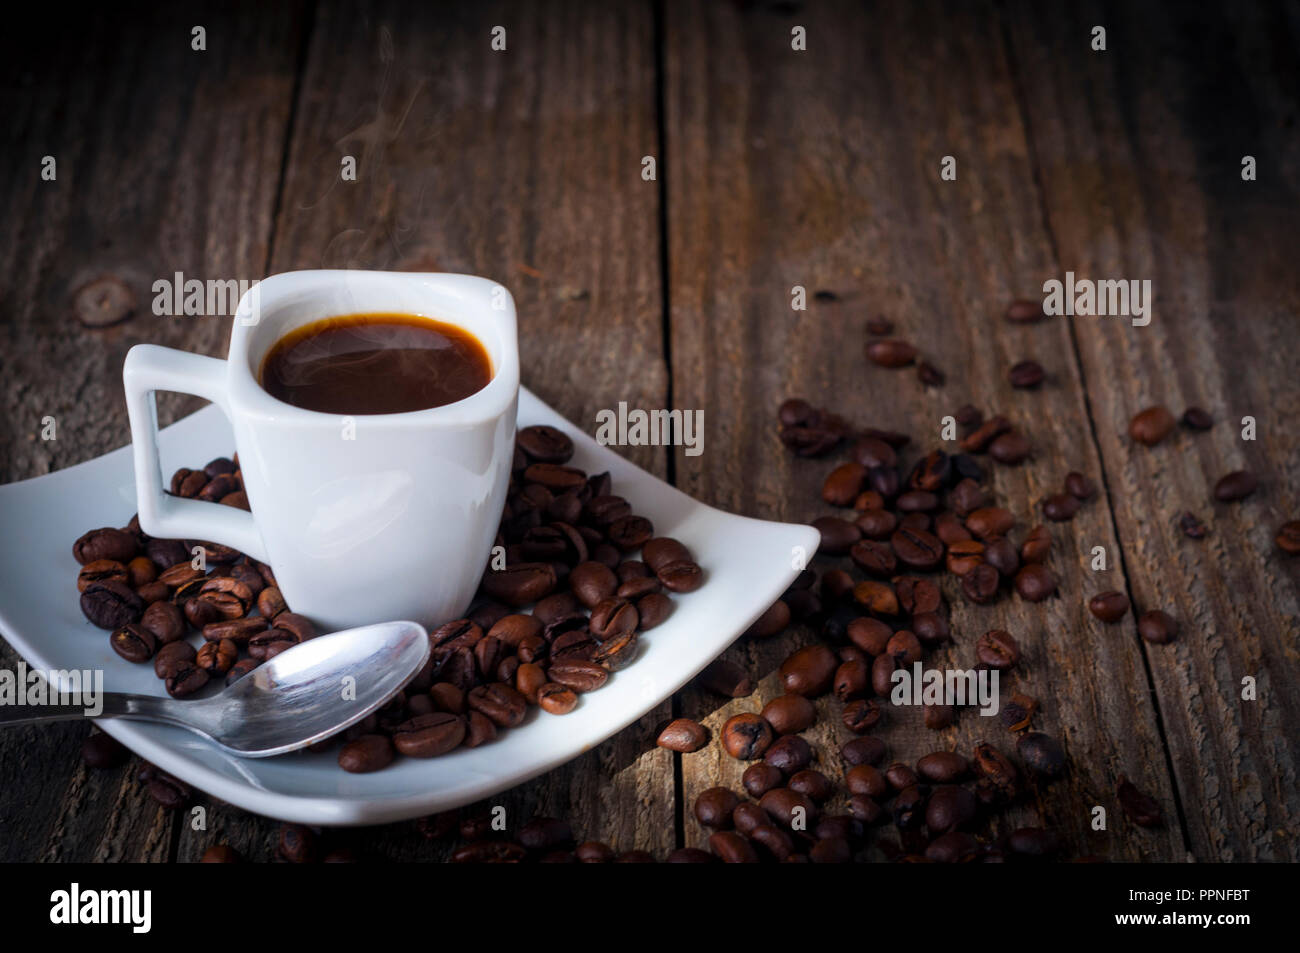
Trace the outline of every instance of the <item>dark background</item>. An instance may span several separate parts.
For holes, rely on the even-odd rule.
[[[0,253],[0,480],[40,476],[128,442],[119,371],[127,348],[143,341],[223,354],[229,318],[154,317],[149,286],[159,277],[250,278],[301,267],[352,267],[470,272],[503,281],[518,299],[525,384],[582,427],[616,405],[705,409],[705,454],[690,459],[660,448],[625,448],[626,456],[706,502],[756,516],[806,521],[827,512],[816,492],[831,463],[793,459],[776,440],[775,407],[791,394],[839,409],[857,425],[906,429],[927,449],[943,417],[966,402],[1012,417],[1036,445],[1031,463],[992,474],[998,495],[1018,516],[1017,539],[1071,468],[1093,475],[1103,492],[1054,538],[1060,597],[1034,607],[1013,599],[977,611],[948,589],[956,644],[935,664],[969,666],[974,638],[995,625],[1015,632],[1028,653],[1016,686],[1043,700],[1038,726],[1062,738],[1074,765],[1068,778],[1034,794],[998,824],[1059,826],[1075,853],[1133,860],[1279,860],[1297,858],[1300,569],[1272,546],[1274,530],[1298,508],[1297,221],[1300,8],[1295,4],[1027,2],[291,4],[39,6],[14,15],[3,44]],[[77,755],[84,724],[0,733],[0,859],[192,860],[220,840],[256,859],[269,859],[276,825],[210,801],[207,833],[156,807],[129,769],[91,773]],[[579,836],[663,854],[705,840],[689,809],[700,789],[737,782],[742,767],[713,746],[687,757],[653,748],[654,725],[677,713],[713,727],[779,692],[773,668],[812,633],[797,626],[778,639],[729,649],[763,679],[755,697],[726,703],[693,687],[574,763],[495,799],[517,822],[537,811],[570,817]],[[1157,305],[1148,328],[1096,317],[1007,325],[1004,306],[1070,269],[1081,277],[1152,279]],[[948,378],[938,389],[863,361],[863,322],[886,314]],[[1137,609],[1166,608],[1184,625],[1177,644],[1146,646],[1132,619],[1104,629],[1085,610],[1088,596],[1105,588],[1127,591]],[[881,731],[893,758],[1010,737],[968,716],[937,736],[904,711]],[[1125,434],[1128,418],[1151,403],[1208,408],[1216,428],[1136,452]],[[76,289],[109,275],[135,293],[135,314],[110,328],[84,328],[71,305]],[[330,835],[370,856],[437,859],[452,847],[399,825]],[[1148,831],[1124,822],[1112,801],[1121,771],[1161,800],[1168,823]],[[1259,473],[1262,488],[1243,504],[1214,504],[1213,482],[1243,465]],[[845,735],[833,700],[809,735],[829,764]],[[1006,368],[1025,357],[1040,360],[1049,376],[1039,392],[1012,391]],[[1174,524],[1185,509],[1211,524],[1207,540],[1185,540]],[[1110,831],[1090,831],[1089,808],[1111,805]],[[195,409],[193,398],[162,400],[165,421]],[[358,157],[358,182],[338,181],[343,154]],[[1085,569],[1095,545],[1111,554],[1106,574]],[[44,154],[58,158],[58,182],[39,181]],[[1258,679],[1260,701],[1237,701],[1246,675]],[[40,441],[40,419],[57,416],[59,441]],[[207,52],[190,51],[191,25],[207,27]],[[1242,442],[1238,420],[1256,416],[1260,439]],[[790,311],[791,286],[808,289],[808,311]],[[793,25],[807,27],[808,52],[790,51]],[[490,51],[490,30],[507,27],[508,52]],[[1241,181],[1241,156],[1257,158],[1258,180]],[[1092,26],[1107,27],[1107,51],[1090,49]],[[939,180],[944,155],[957,158],[957,181]],[[642,181],[642,156],[657,157],[658,179]]]

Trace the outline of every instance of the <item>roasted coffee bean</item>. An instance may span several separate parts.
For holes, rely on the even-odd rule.
[[[612,597],[618,586],[618,579],[613,571],[609,567],[594,561],[587,561],[579,564],[573,568],[568,577],[569,587],[580,602],[589,609]]]
[[[899,668],[908,667],[921,659],[922,649],[919,639],[910,630],[899,630],[891,638],[886,647],[886,653],[894,658]]]
[[[759,859],[750,841],[741,835],[733,831],[718,831],[709,836],[709,849],[725,863],[758,863]]]
[[[144,611],[143,601],[123,582],[110,579],[103,581],[90,583],[80,595],[80,607],[87,619],[101,629],[116,630],[139,621]]]
[[[816,722],[816,708],[807,698],[800,694],[789,693],[778,696],[767,703],[760,713],[778,735],[792,734],[804,731]]]
[[[1043,368],[1038,362],[1031,360],[1026,360],[1013,365],[1010,369],[1008,375],[1009,382],[1014,388],[1023,389],[1033,389],[1041,385],[1045,377],[1045,372]]]
[[[923,724],[930,730],[941,730],[953,724],[956,718],[956,711],[955,706],[941,703],[929,704],[924,705],[923,716]]]
[[[733,698],[745,697],[753,693],[755,686],[747,671],[741,666],[733,662],[721,659],[717,659],[706,667],[696,678],[697,682],[705,688],[717,694]]]
[[[185,635],[185,623],[180,609],[171,602],[153,602],[143,612],[139,624],[152,633],[158,645],[162,646],[180,639]]]
[[[199,492],[196,498],[208,502],[217,502],[229,495],[241,490],[240,482],[230,474],[221,474],[211,479]]]
[[[569,713],[576,708],[578,699],[575,691],[565,686],[555,682],[547,682],[538,691],[538,704],[545,711],[551,714],[560,715]]]
[[[846,462],[835,468],[825,479],[822,489],[822,499],[830,505],[845,507],[850,506],[863,489],[867,478],[868,468],[859,462]]]
[[[130,755],[129,750],[110,735],[97,730],[84,740],[81,747],[82,760],[90,767],[99,770],[113,768],[125,763]]]
[[[210,679],[208,672],[194,665],[179,667],[176,672],[164,680],[164,686],[168,693],[176,698],[182,698],[190,696],[203,688]]]
[[[608,526],[607,532],[609,541],[624,552],[630,552],[641,548],[653,535],[653,524],[643,516],[630,515],[616,520]]]
[[[248,644],[251,638],[267,630],[267,619],[257,616],[209,623],[201,629],[205,642],[228,640],[239,646]]]
[[[974,795],[968,789],[955,785],[943,784],[934,788],[927,801],[925,811],[925,825],[932,835],[942,834],[964,827],[972,822],[978,814],[978,803]]]
[[[871,489],[883,498],[890,500],[897,496],[901,486],[901,481],[897,468],[885,466],[872,468],[869,472],[868,478]]]
[[[893,676],[898,667],[898,660],[887,651],[880,655],[876,656],[871,665],[870,682],[873,692],[882,697],[888,697],[893,687]]]
[[[765,762],[781,770],[787,777],[807,767],[813,761],[813,751],[808,742],[798,735],[784,735],[771,743],[763,754]]]
[[[501,683],[491,683],[473,688],[467,695],[467,703],[470,709],[478,711],[485,715],[498,726],[504,728],[514,727],[522,722],[527,711],[527,700],[512,687]]]
[[[726,787],[711,787],[700,793],[694,804],[694,816],[704,826],[719,829],[731,828],[733,812],[740,802],[736,794]]]
[[[196,664],[208,673],[211,678],[223,677],[233,666],[237,660],[238,652],[235,643],[226,638],[216,642],[208,642],[199,648],[196,658]]]
[[[979,844],[972,835],[961,831],[951,831],[936,838],[926,847],[925,854],[926,859],[936,863],[969,863],[977,858],[979,850]]]
[[[1096,486],[1093,480],[1078,471],[1072,471],[1066,475],[1065,488],[1067,492],[1080,501],[1086,501],[1092,498],[1096,493]]]
[[[946,564],[948,571],[960,577],[965,575],[984,563],[985,544],[973,539],[953,543],[947,548]]]
[[[131,581],[127,566],[122,563],[112,560],[95,560],[84,565],[78,574],[77,585],[78,592],[84,592],[93,583],[111,581],[134,586]]]
[[[768,791],[784,783],[784,775],[781,770],[765,762],[756,762],[747,767],[742,776],[742,783],[746,790],[752,797],[759,798]]]
[[[966,526],[976,537],[985,540],[1006,535],[1014,525],[1014,518],[1008,510],[997,507],[984,507],[970,513],[965,520]]]
[[[791,835],[771,824],[766,815],[761,809],[757,809],[762,815],[764,823],[758,825],[746,833],[751,841],[766,857],[778,862],[783,861],[793,855],[795,848],[794,842]]]
[[[843,431],[835,427],[817,426],[794,426],[783,429],[780,433],[780,438],[783,444],[801,457],[815,457],[823,455],[836,447],[844,437]]]
[[[1119,621],[1129,610],[1129,601],[1126,595],[1117,591],[1105,591],[1094,596],[1089,600],[1088,607],[1089,611],[1097,618],[1108,625]]]
[[[1008,758],[990,744],[982,743],[975,746],[971,767],[980,778],[986,779],[994,786],[1003,802],[1008,802],[1015,796],[1018,786],[1017,772]]]
[[[1278,548],[1288,555],[1295,555],[1300,554],[1300,520],[1292,520],[1280,526],[1275,536],[1275,542]]]
[[[981,486],[972,479],[961,479],[948,494],[948,504],[957,515],[964,519],[974,512],[987,507],[989,498]]]
[[[915,784],[900,791],[894,801],[892,814],[895,825],[902,831],[915,830],[921,826],[925,818],[926,803],[930,794],[929,785]]]
[[[861,826],[876,825],[885,819],[885,812],[876,801],[866,795],[856,794],[849,797],[848,804],[851,818]]]
[[[911,767],[901,762],[893,762],[885,769],[883,773],[886,780],[895,792],[900,792],[918,783],[918,777]]]
[[[337,761],[342,769],[351,773],[367,773],[379,770],[387,766],[392,762],[394,755],[393,744],[387,736],[379,734],[365,734],[347,743],[340,749]]]
[[[952,476],[952,462],[947,453],[941,450],[932,450],[916,463],[909,475],[908,483],[913,491],[935,494],[948,486]],[[927,507],[913,507],[918,511]],[[899,500],[901,508],[902,496]]]
[[[899,560],[909,566],[920,569],[932,569],[942,561],[944,554],[944,544],[936,537],[925,531],[901,528],[891,536],[890,543]]]
[[[241,618],[246,615],[254,602],[252,593],[247,586],[232,577],[226,576],[210,577],[204,582],[197,597],[200,601],[209,603],[216,609],[222,618],[229,619]]]
[[[530,459],[545,464],[565,464],[572,457],[574,450],[573,442],[565,433],[553,427],[542,425],[535,425],[520,429],[516,435],[517,443]]]
[[[1189,407],[1182,416],[1181,421],[1184,426],[1193,431],[1205,431],[1211,429],[1213,425],[1213,417],[1206,411],[1199,407]]]
[[[1028,728],[1038,708],[1038,703],[1036,699],[1020,693],[1015,693],[1010,700],[1004,702],[999,713],[1000,720],[1005,727],[1012,731],[1021,731]]]
[[[972,536],[966,528],[961,520],[955,513],[945,511],[936,515],[934,521],[934,533],[948,547],[955,543],[972,540]]]
[[[853,523],[837,517],[821,517],[812,521],[812,526],[817,529],[821,537],[819,551],[827,555],[841,555],[848,552],[851,547],[861,539],[863,532]]]
[[[1164,440],[1175,427],[1175,419],[1166,407],[1157,405],[1148,408],[1135,415],[1130,422],[1128,431],[1131,439],[1148,446],[1153,446]]]
[[[523,475],[525,482],[539,484],[554,492],[562,492],[579,488],[586,484],[587,476],[584,472],[575,468],[549,463],[533,463],[526,468]]]
[[[893,579],[900,607],[909,614],[936,613],[942,605],[942,595],[937,585],[930,580],[914,576],[900,576]]]
[[[898,614],[899,606],[896,591],[889,584],[873,580],[865,580],[855,585],[853,593],[855,601],[869,611],[878,615],[894,616]]]
[[[936,751],[923,756],[917,761],[916,770],[918,775],[932,782],[946,784],[963,779],[969,770],[969,765],[966,759],[958,753],[949,751]]]
[[[183,670],[195,667],[195,662],[197,655],[195,648],[187,642],[181,641],[176,641],[160,647],[154,657],[154,670],[157,677],[161,679],[170,678]]]
[[[1200,539],[1207,535],[1208,531],[1204,523],[1191,512],[1185,511],[1179,518],[1179,524],[1180,528],[1187,537],[1194,539]]]
[[[201,629],[223,618],[222,614],[212,602],[204,601],[191,597],[186,597],[177,600],[182,609],[182,613],[189,624],[195,628]]]
[[[466,695],[465,690],[458,685],[450,682],[436,682],[429,688],[429,695],[434,705],[435,710],[456,714],[463,714],[467,713]]]
[[[1154,644],[1166,644],[1173,641],[1176,637],[1178,632],[1178,624],[1176,620],[1165,612],[1158,610],[1149,610],[1138,617],[1137,625],[1139,633],[1144,640]]]
[[[1011,423],[1005,416],[995,415],[982,423],[972,432],[963,438],[959,443],[962,450],[968,453],[985,453],[994,440],[1011,429]]]
[[[139,541],[134,535],[124,530],[108,527],[88,531],[76,541],[73,547],[73,554],[79,564],[83,566],[94,562],[109,561],[125,564],[130,562],[139,552]]]
[[[635,634],[639,621],[636,609],[633,605],[625,600],[607,599],[596,605],[592,610],[588,625],[591,636],[602,643]]]
[[[691,753],[699,750],[707,744],[709,739],[709,732],[703,725],[691,719],[681,718],[671,721],[658,735],[656,742],[658,746],[682,753]]]
[[[464,739],[466,732],[466,721],[463,717],[445,712],[437,712],[413,718],[396,726],[392,735],[392,742],[397,751],[409,757],[428,758],[443,755],[459,746]]]
[[[977,659],[982,666],[996,670],[1006,670],[1015,666],[1021,660],[1021,651],[1015,638],[1005,630],[995,629],[987,632],[978,639],[976,646]]]
[[[997,570],[990,565],[981,562],[960,577],[962,590],[967,599],[974,604],[983,605],[989,604],[997,598],[1000,580]],[[1027,571],[1027,567],[1021,570],[1021,574]]]
[[[874,736],[861,736],[845,743],[841,746],[840,753],[843,759],[850,765],[858,765],[863,764],[878,765],[885,755],[885,744]]]
[[[851,549],[850,555],[854,563],[869,574],[886,578],[894,574],[896,567],[896,558],[893,550],[888,544],[868,539],[855,543]]]
[[[244,555],[233,548],[208,541],[198,540],[185,540],[187,552],[190,556],[201,554],[207,563],[219,565],[224,565],[236,562]]]
[[[527,858],[527,851],[522,845],[508,841],[492,840],[494,841],[477,841],[464,845],[453,852],[451,859],[453,863],[491,863],[495,864],[514,863],[521,863]]]
[[[800,649],[787,658],[779,668],[785,692],[817,698],[831,689],[836,670],[839,663],[833,651],[823,644],[817,643]]]
[[[1058,778],[1065,772],[1066,763],[1064,751],[1056,740],[1041,732],[1029,732],[1020,736],[1017,742],[1017,749],[1022,759],[1031,772],[1047,778]]]
[[[1234,502],[1242,500],[1254,493],[1258,486],[1258,481],[1254,474],[1247,470],[1239,470],[1228,474],[1219,480],[1215,485],[1214,492],[1215,499],[1221,502]]]
[[[888,784],[884,776],[876,767],[866,764],[860,764],[849,768],[845,773],[845,783],[851,795],[863,795],[876,799],[884,798],[888,792]]]
[[[879,723],[881,716],[881,708],[875,701],[866,699],[856,699],[845,703],[842,714],[842,721],[847,728],[856,734],[863,734],[869,731]]]
[[[1030,442],[1021,432],[1013,428],[995,439],[988,447],[988,453],[996,461],[1005,465],[1017,465],[1029,457],[1031,450]]]
[[[110,637],[111,647],[119,656],[129,662],[139,663],[147,661],[152,658],[157,647],[157,641],[151,630],[137,623],[132,623],[115,630]]]
[[[873,656],[878,655],[885,651],[885,647],[893,632],[885,623],[873,618],[863,616],[855,618],[848,623],[846,630],[847,637],[853,644],[868,654]]]
[[[484,575],[481,585],[484,592],[491,598],[513,608],[519,608],[538,600],[554,591],[558,581],[554,567],[548,563],[537,562],[509,565],[503,570],[490,570]]]
[[[171,589],[161,582],[156,581],[136,587],[136,592],[146,606],[156,602],[168,601],[171,596]]]
[[[926,361],[922,361],[917,364],[917,372],[918,380],[925,386],[933,387],[942,386],[946,379],[943,372],[932,364]]]
[[[746,630],[745,635],[749,638],[767,638],[780,634],[791,624],[791,614],[788,604],[782,600],[777,600]]]
[[[909,343],[900,339],[886,338],[886,339],[869,341],[866,346],[866,355],[870,361],[882,367],[895,368],[902,367],[912,363],[917,355],[917,349]]]
[[[580,694],[596,690],[603,685],[608,678],[608,672],[595,662],[574,658],[563,658],[554,660],[547,671],[551,681]]]
[[[588,841],[576,846],[575,853],[579,863],[607,863],[612,862],[614,855],[612,848],[602,842]]]
[[[774,735],[772,727],[761,715],[750,713],[742,713],[729,718],[724,724],[722,730],[722,741],[724,748],[731,756],[740,760],[753,760],[762,757],[773,741]]]
[[[1040,828],[1021,828],[1011,832],[1006,838],[1007,847],[1015,854],[1023,856],[1036,857],[1047,857],[1059,851],[1059,840],[1053,832]]]
[[[983,420],[983,412],[973,405],[968,403],[958,408],[954,415],[956,422],[964,428],[971,428],[978,427]]]
[[[1139,789],[1122,773],[1117,780],[1117,796],[1121,806],[1126,815],[1137,824],[1144,827],[1156,827],[1161,825],[1163,819],[1160,804],[1154,798]]]
[[[193,796],[192,789],[182,781],[150,765],[146,765],[137,776],[145,784],[150,796],[162,807],[167,810],[175,810],[185,806]]]
[[[869,692],[870,670],[869,663],[858,658],[841,663],[835,672],[833,684],[833,689],[837,697],[845,701],[861,698]]]
[[[898,517],[893,513],[883,509],[867,509],[850,525],[856,529],[860,535],[872,540],[886,540],[898,527]],[[827,539],[826,529],[814,522],[823,533],[823,543]],[[823,544],[822,549],[830,555],[838,554],[827,550]],[[839,527],[829,527],[833,531],[839,531]],[[854,542],[858,535],[853,535]],[[850,542],[850,547],[854,544]]]
[[[814,769],[806,768],[793,773],[789,779],[788,786],[793,790],[806,795],[820,806],[834,794],[834,785],[825,775]]]
[[[983,561],[995,568],[1003,578],[1013,578],[1020,568],[1020,559],[1017,550],[1007,537],[994,537],[986,540],[983,556]]]
[[[703,573],[700,567],[693,562],[677,562],[662,568],[657,575],[664,588],[676,593],[687,593],[699,588],[703,581]]]
[[[868,334],[875,336],[886,336],[892,334],[895,327],[894,322],[887,318],[882,316],[877,316],[868,318],[865,325]]]
[[[1015,587],[1019,595],[1027,601],[1034,602],[1042,601],[1056,592],[1057,586],[1057,581],[1053,572],[1042,564],[1032,563],[1023,567],[1015,578]]]
[[[878,467],[898,467],[898,453],[888,441],[884,441],[878,437],[863,437],[853,445],[853,458],[855,462],[860,463],[869,471]]]
[[[641,630],[646,630],[656,627],[668,618],[673,609],[673,602],[668,596],[657,592],[648,594],[637,600],[636,604]]]
[[[911,629],[919,640],[926,645],[933,646],[941,644],[950,640],[950,629],[948,623],[941,615],[931,612],[914,614],[911,621]]]
[[[1079,500],[1072,494],[1063,492],[1049,495],[1043,502],[1043,513],[1046,518],[1055,522],[1062,522],[1071,520],[1076,514],[1079,508]]]
[[[801,793],[786,787],[778,787],[770,790],[761,796],[759,805],[780,828],[791,830],[797,822],[800,830],[807,830],[806,825],[815,821],[819,815],[819,811],[812,799]]]
[[[1020,554],[1021,561],[1025,563],[1044,563],[1050,555],[1051,545],[1050,531],[1044,526],[1039,525],[1033,528],[1022,543]]]
[[[1018,299],[1009,304],[1006,314],[1007,320],[1016,323],[1032,323],[1040,321],[1046,317],[1041,301]]]
[[[290,631],[277,627],[272,627],[253,634],[247,641],[247,651],[251,657],[260,661],[267,661],[298,644],[298,639]]]

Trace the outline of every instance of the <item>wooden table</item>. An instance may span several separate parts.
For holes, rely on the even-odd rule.
[[[1275,528],[1299,515],[1298,232],[1297,5],[1040,3],[667,3],[295,4],[58,17],[15,29],[5,59],[3,176],[0,479],[32,478],[127,443],[120,368],[128,347],[147,341],[221,355],[230,318],[153,316],[150,286],[158,277],[247,278],[312,266],[436,270],[490,275],[511,287],[519,306],[525,384],[583,428],[616,403],[705,410],[704,454],[627,447],[626,456],[706,502],[754,516],[805,521],[827,512],[817,493],[829,462],[795,459],[777,441],[774,410],[790,394],[841,409],[856,425],[898,428],[933,446],[942,417],[967,402],[1012,416],[1035,442],[1030,464],[993,470],[993,483],[1024,529],[1071,468],[1096,477],[1102,493],[1054,536],[1060,598],[975,610],[946,582],[956,643],[935,664],[969,666],[975,637],[995,624],[1017,633],[1028,652],[1017,684],[1044,701],[1038,724],[1064,739],[1074,769],[998,823],[1059,826],[1073,850],[1119,860],[1296,860],[1300,823],[1300,564],[1273,547]],[[77,755],[85,725],[0,732],[0,859],[192,861],[218,840],[269,860],[277,824],[207,799],[207,831],[154,805],[128,769],[89,771]],[[781,637],[727,650],[762,680],[755,696],[730,702],[690,688],[586,756],[495,799],[516,822],[538,812],[570,818],[580,836],[657,854],[705,840],[690,808],[702,788],[738,782],[742,766],[713,747],[682,757],[653,746],[654,726],[674,714],[698,717],[711,727],[777,693],[776,665],[814,633],[797,626]],[[1156,296],[1152,323],[1083,316],[1012,326],[1001,312],[1069,270],[1081,277],[1151,279]],[[938,389],[863,361],[863,323],[886,314],[948,377]],[[972,716],[935,735],[908,712],[890,713],[881,735],[899,757],[1010,736]],[[1103,628],[1086,611],[1087,597],[1106,588],[1176,615],[1184,633],[1169,647],[1143,644],[1132,617]],[[1209,408],[1215,428],[1136,449],[1125,435],[1131,414],[1152,403]],[[375,858],[441,859],[453,848],[403,824],[329,834]],[[133,318],[91,330],[74,317],[72,292],[103,274],[125,281],[139,301]],[[1161,800],[1168,822],[1137,830],[1113,810],[1113,785],[1123,771]],[[1242,465],[1260,474],[1261,490],[1243,504],[1214,504],[1213,482]],[[828,698],[810,738],[830,763],[845,733]],[[1049,372],[1039,392],[1010,389],[1007,367],[1032,356]],[[1212,525],[1208,539],[1187,540],[1174,523],[1189,508]],[[161,401],[165,423],[197,408],[193,398]],[[1094,804],[1112,805],[1108,832],[1090,828]],[[42,156],[57,157],[57,181],[40,180]],[[45,415],[58,418],[58,441],[38,437]],[[356,157],[357,181],[340,180],[342,156]],[[1109,554],[1105,573],[1087,568],[1096,545]],[[190,49],[193,24],[206,26],[206,51]],[[808,310],[791,310],[792,287],[808,290]],[[1092,50],[1092,26],[1106,26],[1107,50]],[[1245,415],[1257,419],[1258,440],[1240,439]],[[793,27],[806,27],[807,51],[791,50]],[[495,25],[506,26],[507,51],[490,48]],[[1258,178],[1242,181],[1244,155],[1256,158]],[[1256,680],[1258,701],[1240,700],[1245,677]],[[944,156],[955,158],[956,180],[940,177]]]

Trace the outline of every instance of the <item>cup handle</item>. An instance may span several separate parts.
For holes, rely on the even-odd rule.
[[[259,561],[267,562],[263,540],[251,513],[243,509],[174,496],[165,492],[157,440],[156,390],[193,394],[211,400],[230,418],[225,361],[164,347],[143,344],[131,347],[124,362],[123,377],[132,439],[139,523],[144,532],[160,538],[209,541],[234,548]]]

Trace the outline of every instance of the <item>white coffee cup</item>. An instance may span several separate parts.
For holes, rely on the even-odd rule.
[[[460,275],[323,270],[284,273],[265,279],[245,293],[234,318],[227,361],[151,345],[132,347],[123,372],[132,435],[140,527],[151,536],[217,543],[235,548],[271,566],[288,607],[328,630],[403,618],[431,626],[460,616],[469,605],[488,560],[503,508],[513,455],[519,376],[515,306],[507,289],[487,279]],[[482,343],[492,363],[492,379],[483,389],[455,403],[415,412],[347,417],[302,409],[274,398],[259,385],[258,374],[267,351],[291,330],[322,318],[366,312],[419,314],[462,328]],[[236,450],[251,511],[175,496],[165,492],[158,451],[155,390],[196,394],[220,406],[232,424],[235,448],[212,447],[213,458]]]

